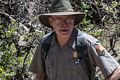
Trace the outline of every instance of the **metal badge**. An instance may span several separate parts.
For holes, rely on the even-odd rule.
[[[79,54],[76,50],[73,52],[73,58],[75,62],[75,64],[79,64],[80,63]]]
[[[73,54],[73,59],[78,59],[79,57],[79,55],[77,51],[74,51]]]

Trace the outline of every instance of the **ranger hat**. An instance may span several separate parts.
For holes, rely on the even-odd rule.
[[[47,27],[51,28],[52,27],[49,23],[49,19],[48,21],[49,16],[54,16],[67,15],[71,15],[75,16],[75,20],[74,25],[76,25],[84,18],[85,14],[86,13],[80,12],[74,12],[74,11],[71,5],[69,0],[55,0],[52,4],[50,8],[49,7],[49,11],[50,13],[43,14],[39,15],[39,21],[44,25]]]

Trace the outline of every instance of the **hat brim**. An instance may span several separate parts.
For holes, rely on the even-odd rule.
[[[51,13],[39,15],[38,17],[40,22],[47,27],[52,28],[52,27],[49,23],[49,19],[48,21],[49,16],[61,16],[64,15],[62,16],[67,15],[71,15],[75,16],[75,20],[74,25],[76,25],[81,21],[82,21],[85,15],[85,13],[81,12],[54,12],[56,13]]]

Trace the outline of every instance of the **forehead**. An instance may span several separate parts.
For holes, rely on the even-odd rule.
[[[63,16],[57,15],[59,16],[52,16],[50,17],[59,18],[71,18],[75,16],[71,15],[61,15]]]

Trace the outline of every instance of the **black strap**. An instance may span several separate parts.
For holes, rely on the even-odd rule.
[[[44,60],[46,60],[47,54],[48,53],[51,42],[52,38],[54,34],[54,32],[51,32],[42,42],[42,48],[44,52]]]
[[[92,70],[92,66],[90,62],[90,60],[87,53],[87,46],[85,45],[81,42],[80,41],[79,39],[79,45],[77,44],[78,40],[77,38],[78,30],[75,35],[75,49],[79,54],[79,58],[80,60],[84,60],[86,68],[87,68],[87,72],[88,74],[89,80],[94,80],[92,77],[95,77],[91,75],[93,75],[92,71],[93,72]]]
[[[49,80],[48,79],[46,72],[45,66],[45,62],[49,49],[53,35],[54,35],[54,32],[50,33],[42,42],[42,47],[43,51],[42,56],[43,68],[45,72],[45,80]]]

